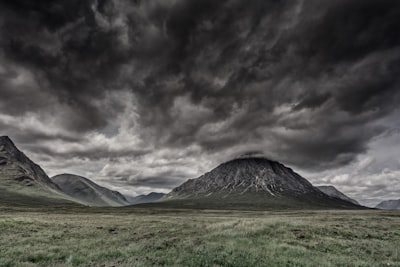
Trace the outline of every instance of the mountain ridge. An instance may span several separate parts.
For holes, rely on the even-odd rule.
[[[359,202],[349,197],[335,187],[331,185],[325,185],[321,186],[315,186],[324,193],[328,195],[328,196],[335,197],[348,201],[354,203],[352,204],[360,205]]]
[[[388,210],[400,210],[400,199],[396,200],[388,200],[380,202],[375,208],[379,209]]]
[[[93,181],[85,177],[72,174],[65,173],[54,176],[51,178],[60,188],[64,193],[74,198],[87,205],[92,206],[123,206],[130,205],[128,201],[122,194],[117,191],[111,190],[105,187],[99,185]]]

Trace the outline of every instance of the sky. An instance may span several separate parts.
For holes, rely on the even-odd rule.
[[[400,198],[400,0],[294,0],[290,1],[270,0],[45,0],[1,0],[0,5],[0,135],[7,135],[33,160],[51,176],[62,173],[79,174],[125,194],[135,195],[154,191],[168,192],[188,179],[197,177],[223,162],[244,154],[260,154],[289,166],[316,185],[331,184],[365,205],[374,205],[383,200]]]

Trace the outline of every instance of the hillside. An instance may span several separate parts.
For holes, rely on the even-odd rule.
[[[52,177],[52,181],[57,184],[64,193],[86,205],[93,206],[121,206],[128,205],[128,202],[124,196],[118,192],[103,187],[84,177],[79,176],[71,174],[63,174]]]
[[[0,203],[12,204],[13,205],[39,205],[62,204],[71,204],[75,201],[70,197],[64,194],[60,189],[47,175],[40,166],[36,164],[17,148],[10,138],[6,136],[2,136],[0,139]]]
[[[400,210],[400,199],[396,200],[391,200],[383,201],[376,206],[377,209],[392,210]]]
[[[317,186],[318,189],[329,196],[338,198],[352,203],[356,205],[360,205],[357,201],[349,197],[343,193],[333,186]]]

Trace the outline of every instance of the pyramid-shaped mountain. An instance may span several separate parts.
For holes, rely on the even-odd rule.
[[[257,209],[308,208],[358,208],[361,207],[351,202],[327,195],[314,186],[309,182],[291,169],[278,162],[269,160],[261,157],[254,157],[250,158],[240,158],[222,164],[216,168],[196,179],[191,179],[180,186],[174,189],[167,195],[163,199],[165,203],[188,206],[196,206],[208,208],[220,207],[223,208],[236,208],[245,207]]]

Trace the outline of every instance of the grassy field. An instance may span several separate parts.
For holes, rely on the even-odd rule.
[[[400,266],[400,212],[370,211],[296,211],[274,212],[216,211],[118,208],[110,209],[69,207],[65,208],[32,209],[28,208],[8,208],[4,205],[0,210],[0,266],[382,266]]]

